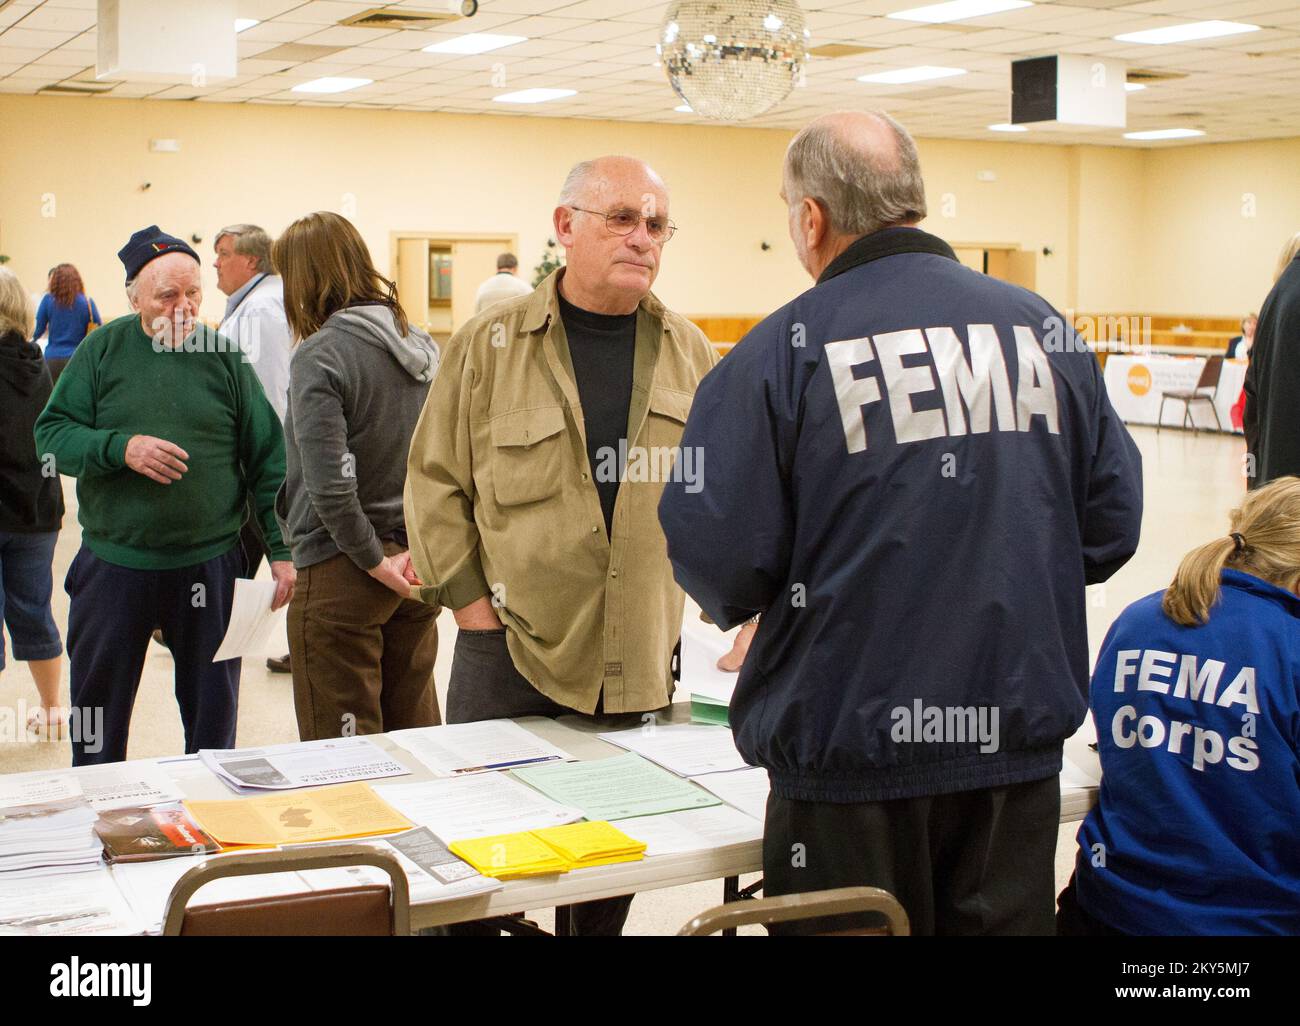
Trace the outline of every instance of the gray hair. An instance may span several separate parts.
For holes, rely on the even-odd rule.
[[[214,238],[214,247],[224,236],[231,236],[234,240],[234,250],[236,254],[255,258],[257,271],[261,273],[271,273],[273,269],[271,254],[272,240],[263,228],[250,224],[236,224],[222,228]]]
[[[583,195],[592,176],[597,160],[593,159],[580,162],[571,169],[565,179],[558,200],[558,206],[572,206],[581,201]]]
[[[891,128],[896,144],[894,153],[872,152],[847,140],[839,127],[820,120],[804,128],[791,143],[785,159],[784,180],[787,202],[792,206],[807,198],[815,199],[825,208],[833,232],[858,237],[894,225],[923,220],[927,212],[924,188],[916,146],[910,135],[898,122],[882,111],[868,112]]]
[[[518,267],[518,261],[516,256],[510,252],[505,252],[497,256],[496,265],[498,270],[509,269],[514,269]]]

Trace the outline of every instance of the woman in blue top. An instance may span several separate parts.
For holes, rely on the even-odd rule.
[[[1059,899],[1059,934],[1300,934],[1300,597],[1300,477],[1283,477],[1249,493],[1231,516],[1231,532],[1187,554],[1169,588],[1128,606],[1109,630],[1092,677],[1090,703],[1097,728],[1102,774],[1100,801],[1081,825],[1075,876]]]
[[[102,322],[94,301],[86,296],[83,281],[76,268],[72,264],[62,263],[50,271],[49,290],[42,298],[37,311],[34,340],[38,339],[49,329],[49,338],[44,354],[52,379],[55,383],[78,345],[94,327],[98,327]]]

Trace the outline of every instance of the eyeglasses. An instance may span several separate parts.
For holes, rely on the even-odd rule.
[[[632,235],[643,220],[646,225],[648,234],[652,241],[661,244],[671,240],[678,227],[665,217],[659,216],[644,217],[636,210],[624,208],[609,213],[570,206],[574,210],[588,213],[604,218],[607,229],[615,235],[624,236]]]

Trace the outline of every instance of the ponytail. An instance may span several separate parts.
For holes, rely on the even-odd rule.
[[[1178,568],[1173,581],[1164,594],[1162,608],[1169,618],[1184,626],[1198,626],[1207,623],[1210,609],[1219,599],[1221,574],[1237,546],[1232,538],[1224,537],[1200,546],[1184,557]]]
[[[1186,627],[1205,625],[1219,597],[1221,576],[1224,569],[1236,569],[1294,593],[1300,585],[1300,477],[1287,476],[1247,493],[1240,507],[1231,512],[1231,533],[1201,546],[1185,556],[1163,597],[1162,608],[1169,618]]]

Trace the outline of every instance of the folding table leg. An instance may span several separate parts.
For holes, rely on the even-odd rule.
[[[555,907],[555,936],[559,937],[564,936],[572,936],[573,932],[572,927],[572,906],[568,905],[564,905]]]

